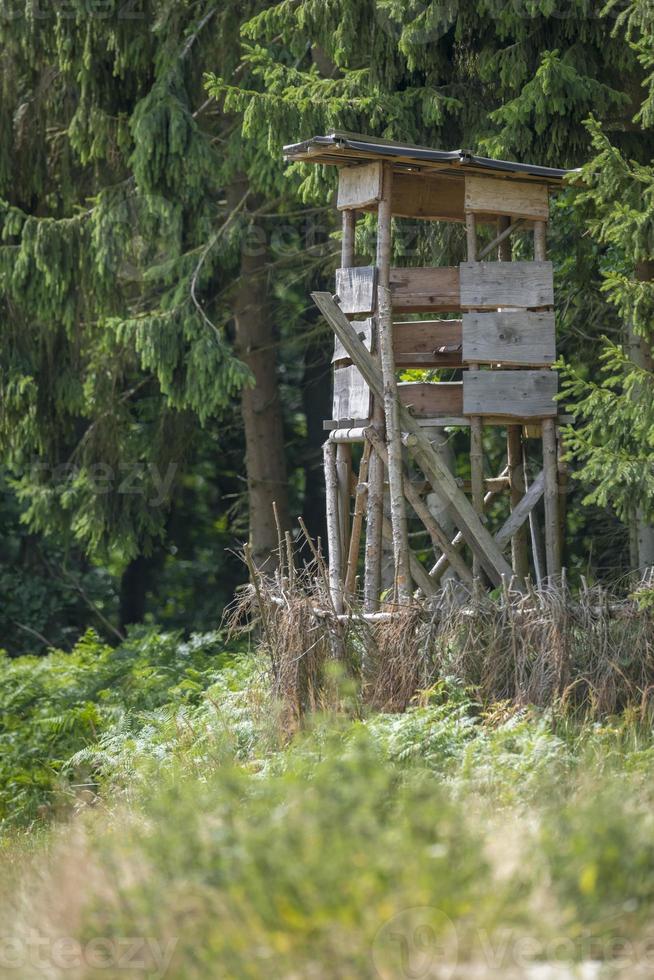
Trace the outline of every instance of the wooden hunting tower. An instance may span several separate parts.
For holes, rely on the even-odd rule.
[[[313,293],[313,298],[335,334],[333,411],[325,451],[330,588],[338,612],[354,594],[364,514],[366,518],[364,608],[367,613],[378,609],[382,584],[383,538],[392,541],[395,602],[407,602],[415,585],[428,595],[435,591],[446,568],[470,587],[476,578],[497,585],[513,577],[519,588],[529,574],[556,581],[561,571],[564,468],[559,454],[555,330],[552,264],[545,257],[549,191],[560,184],[567,171],[483,158],[461,150],[446,152],[338,132],[284,148],[286,160],[339,166],[338,207],[342,214],[342,260],[336,275],[335,293]],[[457,267],[392,267],[392,216],[465,224],[468,260]],[[470,478],[467,483],[452,472],[444,447],[443,430],[454,425],[469,430]],[[506,467],[498,476],[485,480],[482,436],[484,425],[506,429]],[[375,266],[356,265],[355,236],[357,213],[377,213],[377,250]],[[422,521],[432,540],[436,558],[429,570],[408,547],[407,510]],[[505,490],[510,496],[511,514],[502,526],[491,531],[484,513],[491,498]],[[410,368],[455,371],[460,380],[398,382],[398,372]],[[533,232],[533,261],[512,261],[511,234],[517,230]],[[528,439],[542,439],[542,471],[526,486],[526,464]],[[543,496],[545,560],[541,554],[534,507]],[[352,445],[364,444],[357,481],[352,479]],[[483,248],[478,244],[483,225],[490,240]],[[414,314],[431,314],[430,319],[416,319]]]

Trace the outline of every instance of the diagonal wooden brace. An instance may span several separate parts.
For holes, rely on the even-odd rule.
[[[504,576],[508,582],[512,576],[512,570],[493,537],[482,523],[452,475],[433,448],[417,423],[404,407],[400,406],[400,422],[402,430],[411,434],[408,449],[431,483],[433,490],[449,510],[452,518],[494,585],[500,585]],[[379,398],[383,398],[383,382],[381,372],[357,335],[355,330],[335,302],[331,294],[326,292],[313,292],[312,298],[354,362],[374,394]]]
[[[474,584],[472,573],[455,547],[450,542],[449,538],[442,530],[415,488],[411,485],[410,481],[404,480],[404,493],[407,500],[431,536],[435,546],[445,553],[454,570],[463,583],[470,587]],[[370,426],[363,430],[366,438],[373,446],[382,459],[386,467],[388,467],[388,456],[383,439],[374,427]]]

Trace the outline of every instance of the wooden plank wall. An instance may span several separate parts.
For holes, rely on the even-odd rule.
[[[481,363],[500,363],[504,365],[547,366],[553,364],[556,358],[555,345],[555,327],[554,314],[550,312],[537,313],[524,311],[508,312],[464,313],[462,324],[462,362]]]
[[[377,271],[375,266],[343,268],[336,270],[336,293],[341,310],[347,314],[368,314],[374,311],[376,304],[376,295]]]
[[[557,416],[557,407],[554,398],[557,392],[558,382],[557,372],[540,370],[530,371],[514,370],[510,371],[474,370],[464,371],[463,384],[463,415],[500,416],[520,418],[542,418]]]
[[[426,311],[443,312],[457,312],[460,308],[459,283],[459,269],[455,267],[417,267],[412,268],[391,268],[390,273],[390,284],[394,312],[422,312]]]
[[[334,387],[333,404],[333,420],[368,420],[370,412],[370,391],[359,371],[353,364],[346,367],[338,368],[334,371],[333,380]]]
[[[460,300],[462,309],[494,309],[501,307],[539,308],[553,305],[553,269],[551,261],[544,262],[469,262],[460,264]]]
[[[401,404],[410,409],[413,415],[418,418],[432,418],[458,416],[463,415],[463,387],[461,382],[404,382],[397,385]]]
[[[461,351],[462,341],[462,320],[425,320],[419,321],[395,322],[393,328],[393,340],[396,366],[421,368],[434,367],[460,367],[462,363]]]
[[[369,318],[359,321],[353,321],[353,327],[369,352],[372,348],[373,318]],[[349,361],[349,357],[339,338],[335,335],[335,343],[332,363],[340,361]]]
[[[461,178],[431,177],[420,174],[411,174],[397,173],[394,177],[392,197],[392,208],[394,216],[429,220],[454,221],[464,222],[464,182]]]
[[[381,200],[382,192],[382,164],[374,162],[366,165],[358,165],[345,167],[340,170],[337,200],[337,206],[339,210],[351,209],[360,210],[375,204]]]
[[[547,185],[496,178],[468,175],[465,180],[465,211],[478,214],[507,215],[529,219],[547,221],[549,216],[548,191]]]

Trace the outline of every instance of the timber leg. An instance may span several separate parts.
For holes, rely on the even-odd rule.
[[[553,585],[560,579],[561,563],[559,512],[559,499],[556,426],[553,419],[544,419],[542,425],[543,459],[543,467],[545,478],[544,502],[545,508],[545,534],[547,569],[548,576]]]
[[[513,511],[523,498],[525,491],[525,483],[523,463],[522,430],[521,425],[508,425],[507,430],[507,455],[510,490],[511,511]],[[511,542],[512,552],[512,565],[514,573],[519,582],[523,585],[529,573],[528,538],[528,531],[527,526],[523,524],[513,537]]]

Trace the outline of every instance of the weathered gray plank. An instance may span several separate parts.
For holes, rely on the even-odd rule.
[[[469,370],[463,373],[463,415],[502,416],[520,419],[554,417],[557,413],[557,405],[554,399],[557,392],[558,373],[549,370],[521,371],[495,371]]]
[[[333,414],[335,420],[360,419],[368,419],[370,410],[370,391],[359,371],[354,365],[338,368],[333,373]]]
[[[457,416],[463,414],[463,387],[461,382],[403,382],[398,385],[398,392],[401,404],[410,409],[414,417],[433,418],[445,416]]]
[[[524,523],[540,499],[543,495],[545,482],[542,470],[504,523],[495,536],[495,540],[499,547],[504,548]]]
[[[373,323],[373,319],[369,318],[361,321],[353,321],[353,325],[359,337],[366,347],[366,349],[370,351],[372,347]],[[349,360],[349,356],[338,337],[335,337],[334,354],[333,352],[332,363],[343,360]]]
[[[375,266],[342,268],[336,270],[336,292],[341,310],[347,314],[365,314],[374,312],[376,301],[377,270]]]
[[[393,341],[396,367],[456,367],[461,365],[462,327],[462,320],[426,320],[420,321],[395,322],[393,326]]]
[[[337,206],[338,210],[351,209],[362,209],[375,204],[381,200],[382,192],[382,162],[374,162],[366,165],[358,165],[343,167],[339,172],[339,182],[337,200]]]
[[[414,174],[397,172],[394,176],[392,199],[392,213],[397,216],[433,220],[464,221],[464,182],[461,178],[437,176],[431,177],[421,174]]]
[[[455,267],[424,267],[422,268],[391,268],[390,273],[390,284],[394,312],[414,312],[429,311],[442,312],[457,312],[460,308],[459,285],[459,269]]]
[[[551,262],[469,262],[460,264],[460,305],[463,309],[473,308],[491,309],[499,307],[517,307],[524,308],[553,306],[553,270]]]
[[[463,315],[462,334],[462,358],[464,362],[477,363],[499,363],[509,365],[549,366],[556,360],[555,341],[555,321],[553,312],[538,313],[525,311],[507,312],[467,313]]]
[[[549,216],[548,190],[546,185],[480,176],[467,175],[465,181],[465,210],[477,213],[497,215],[508,215],[547,221]]]

